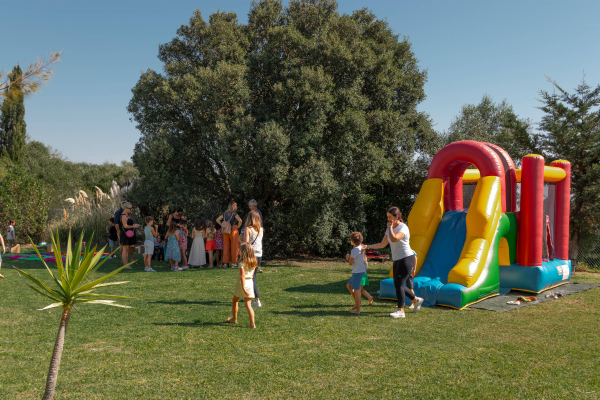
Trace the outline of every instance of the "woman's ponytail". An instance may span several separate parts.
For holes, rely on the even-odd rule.
[[[393,216],[398,218],[400,222],[404,223],[403,219],[402,218],[402,214],[399,209],[400,208],[393,206],[395,207],[392,207],[387,211],[388,213],[393,215]]]

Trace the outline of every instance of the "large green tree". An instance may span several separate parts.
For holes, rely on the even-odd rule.
[[[0,145],[3,156],[9,156],[11,160],[18,165],[22,165],[24,158],[24,150],[26,135],[26,124],[24,118],[25,114],[24,97],[21,68],[17,64],[8,76],[11,85],[5,89],[7,95],[0,108]]]
[[[284,8],[281,1],[265,0],[252,3],[247,25],[240,24],[235,13],[216,11],[206,22],[197,10],[187,25],[183,25],[170,43],[160,46],[159,58],[164,64],[164,73],[147,70],[136,85],[128,108],[142,134],[132,158],[141,178],[134,192],[137,206],[158,217],[169,206],[184,205],[189,214],[202,214],[214,220],[232,198],[244,207],[248,199],[256,198],[266,218],[268,247],[273,253],[306,252],[333,254],[348,244],[348,233],[355,229],[380,237],[383,231],[386,207],[399,203],[407,214],[425,173],[428,157],[441,145],[427,115],[417,110],[417,106],[425,97],[426,72],[420,69],[409,42],[395,34],[388,24],[365,9],[341,15],[334,0],[292,0]]]
[[[554,91],[550,92],[544,90],[540,91],[542,106],[538,108],[545,113],[539,126],[543,137],[544,156],[549,160],[564,159],[571,161],[572,171],[572,202],[570,224],[571,237],[569,258],[577,260],[579,248],[586,245],[600,234],[600,85],[593,88],[588,85],[584,79],[572,94],[550,79]]]
[[[494,103],[493,98],[486,93],[479,104],[465,104],[461,109],[459,114],[452,122],[446,136],[447,143],[463,140],[475,140],[495,144],[506,150],[513,159],[516,165],[520,165],[522,157],[528,154],[539,153],[541,148],[540,137],[533,133],[531,122],[516,115],[511,105],[505,100],[499,103]]]

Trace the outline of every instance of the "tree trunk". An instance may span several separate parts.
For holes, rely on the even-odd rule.
[[[578,243],[577,239],[578,237],[577,233],[573,233],[569,244],[569,258],[573,264],[572,268],[573,272],[576,268],[578,259]]]
[[[67,326],[69,321],[70,316],[71,306],[65,306],[63,310],[62,316],[55,344],[50,364],[46,385],[45,392],[42,400],[52,400],[54,393],[57,380],[59,367],[61,360],[63,349]]]

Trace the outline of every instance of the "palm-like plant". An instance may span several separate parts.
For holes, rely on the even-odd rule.
[[[90,277],[107,259],[100,261],[104,247],[95,255],[96,247],[91,248],[91,237],[86,247],[82,249],[83,234],[80,236],[74,251],[71,250],[71,235],[69,232],[66,254],[66,259],[63,265],[61,253],[59,236],[50,235],[56,260],[57,274],[55,275],[43,259],[35,245],[33,247],[48,271],[57,288],[51,288],[39,279],[15,267],[21,276],[25,278],[26,284],[34,291],[54,301],[55,302],[39,310],[44,310],[56,307],[63,307],[62,316],[49,368],[43,400],[48,400],[53,398],[58,375],[58,371],[62,355],[66,331],[73,306],[79,303],[99,304],[127,308],[131,307],[116,304],[113,299],[126,299],[132,297],[99,294],[94,292],[97,288],[119,285],[127,282],[103,282],[120,272],[124,266],[100,278],[90,281]]]

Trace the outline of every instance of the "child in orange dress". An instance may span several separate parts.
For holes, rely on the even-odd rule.
[[[205,227],[203,233],[203,237],[207,240],[205,245],[205,249],[209,256],[209,264],[208,268],[213,268],[213,251],[216,250],[216,245],[215,241],[216,233],[213,222],[210,220],[206,220]]]

